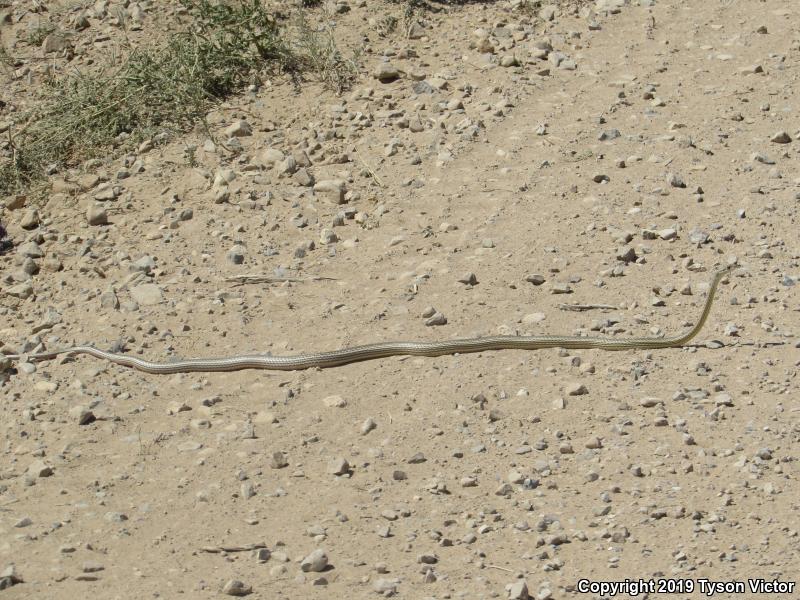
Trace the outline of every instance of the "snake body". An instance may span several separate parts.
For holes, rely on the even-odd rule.
[[[219,372],[249,369],[280,370],[284,371],[334,367],[356,362],[401,355],[423,356],[430,357],[462,353],[470,353],[508,349],[531,350],[550,348],[617,350],[638,349],[655,349],[681,347],[695,337],[703,327],[709,315],[719,283],[731,268],[727,268],[715,273],[699,320],[688,332],[672,336],[623,338],[555,335],[513,336],[506,335],[456,339],[437,342],[382,342],[323,352],[298,354],[292,356],[246,355],[218,358],[196,358],[179,360],[172,362],[155,362],[122,354],[104,351],[92,346],[81,345],[32,355],[0,355],[0,359],[15,361],[25,358],[35,361],[48,360],[61,355],[87,354],[103,360],[151,374],[170,374],[192,372]]]

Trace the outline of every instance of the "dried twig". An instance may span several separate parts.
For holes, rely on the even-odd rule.
[[[618,307],[610,305],[600,304],[559,304],[559,309],[567,311],[574,311],[578,312],[583,311],[599,309],[600,310],[618,310]]]
[[[230,553],[241,552],[245,552],[258,549],[267,548],[266,543],[253,543],[241,546],[206,546],[199,549],[203,552],[212,553],[218,553],[225,552]]]
[[[717,340],[707,340],[709,341],[690,344],[686,344],[682,347],[690,347],[706,349],[716,349],[732,347],[746,346],[760,348],[764,348],[776,346],[782,346],[787,344],[787,342],[779,341],[761,341],[751,342],[739,341],[728,343],[724,343]]]
[[[511,569],[507,568],[497,565],[486,565],[487,568],[491,568],[501,570],[507,572],[512,573],[515,572]]]
[[[238,285],[268,283],[266,284],[277,283],[282,283],[287,282],[298,283],[310,281],[335,281],[338,279],[327,277],[318,277],[314,276],[302,278],[288,277],[277,277],[265,275],[243,275],[227,277],[224,279],[229,282],[233,282]]]
[[[382,181],[375,171],[371,167],[364,159],[358,149],[356,149],[356,153],[360,161],[370,174],[370,175],[376,182],[381,187],[385,187]]]

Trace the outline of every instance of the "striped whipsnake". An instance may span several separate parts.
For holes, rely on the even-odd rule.
[[[356,362],[398,355],[433,356],[509,349],[530,350],[550,348],[618,350],[637,349],[655,349],[681,347],[695,337],[703,327],[709,315],[719,283],[732,267],[728,267],[716,273],[711,283],[707,298],[698,322],[687,333],[662,337],[634,337],[626,338],[550,335],[520,336],[503,335],[456,339],[436,342],[381,342],[329,351],[286,356],[254,355],[238,355],[222,358],[196,358],[179,360],[172,362],[154,362],[122,354],[104,351],[92,346],[81,345],[42,353],[26,355],[22,354],[0,355],[0,361],[17,361],[25,359],[34,361],[49,360],[61,355],[89,354],[94,357],[151,374],[170,374],[190,372],[215,372],[247,369],[294,370],[334,367]]]

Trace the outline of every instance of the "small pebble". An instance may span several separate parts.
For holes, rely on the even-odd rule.
[[[225,583],[222,589],[222,594],[233,596],[245,596],[252,593],[252,587],[239,580],[231,579]]]

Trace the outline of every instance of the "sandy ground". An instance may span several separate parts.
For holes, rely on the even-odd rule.
[[[248,593],[250,598],[601,598],[612,594],[578,582],[649,580],[673,587],[671,595],[625,589],[614,598],[700,598],[711,582],[796,581],[798,570],[798,278],[798,143],[799,6],[790,1],[657,0],[649,2],[566,3],[530,13],[516,3],[473,4],[420,14],[412,40],[400,28],[380,36],[382,16],[402,14],[400,5],[380,2],[340,2],[328,7],[343,44],[365,43],[362,79],[340,98],[309,81],[299,93],[279,78],[232,101],[208,116],[221,140],[232,134],[242,149],[234,156],[199,133],[52,177],[53,192],[35,208],[7,197],[0,216],[14,245],[0,255],[0,352],[28,352],[86,342],[156,360],[260,352],[289,354],[385,340],[435,340],[496,333],[643,336],[677,333],[696,322],[714,269],[733,263],[697,347],[647,351],[511,351],[430,358],[395,357],[325,370],[151,376],[86,357],[12,365],[0,390],[0,569],[6,569],[2,598],[201,598]],[[78,61],[103,51],[114,28],[110,10],[80,34]],[[140,2],[142,26],[131,35],[147,36],[172,13],[158,3]],[[39,17],[12,1],[5,45]],[[5,103],[41,79],[41,63],[31,62],[30,75],[12,80],[2,92]],[[372,75],[385,60],[400,76],[384,84]],[[301,279],[274,283],[230,280],[244,275]],[[89,225],[86,210],[105,211],[109,224]],[[599,304],[612,307],[564,311],[564,304]],[[431,307],[444,316],[445,324],[427,325]],[[748,590],[715,597],[769,597]]]

